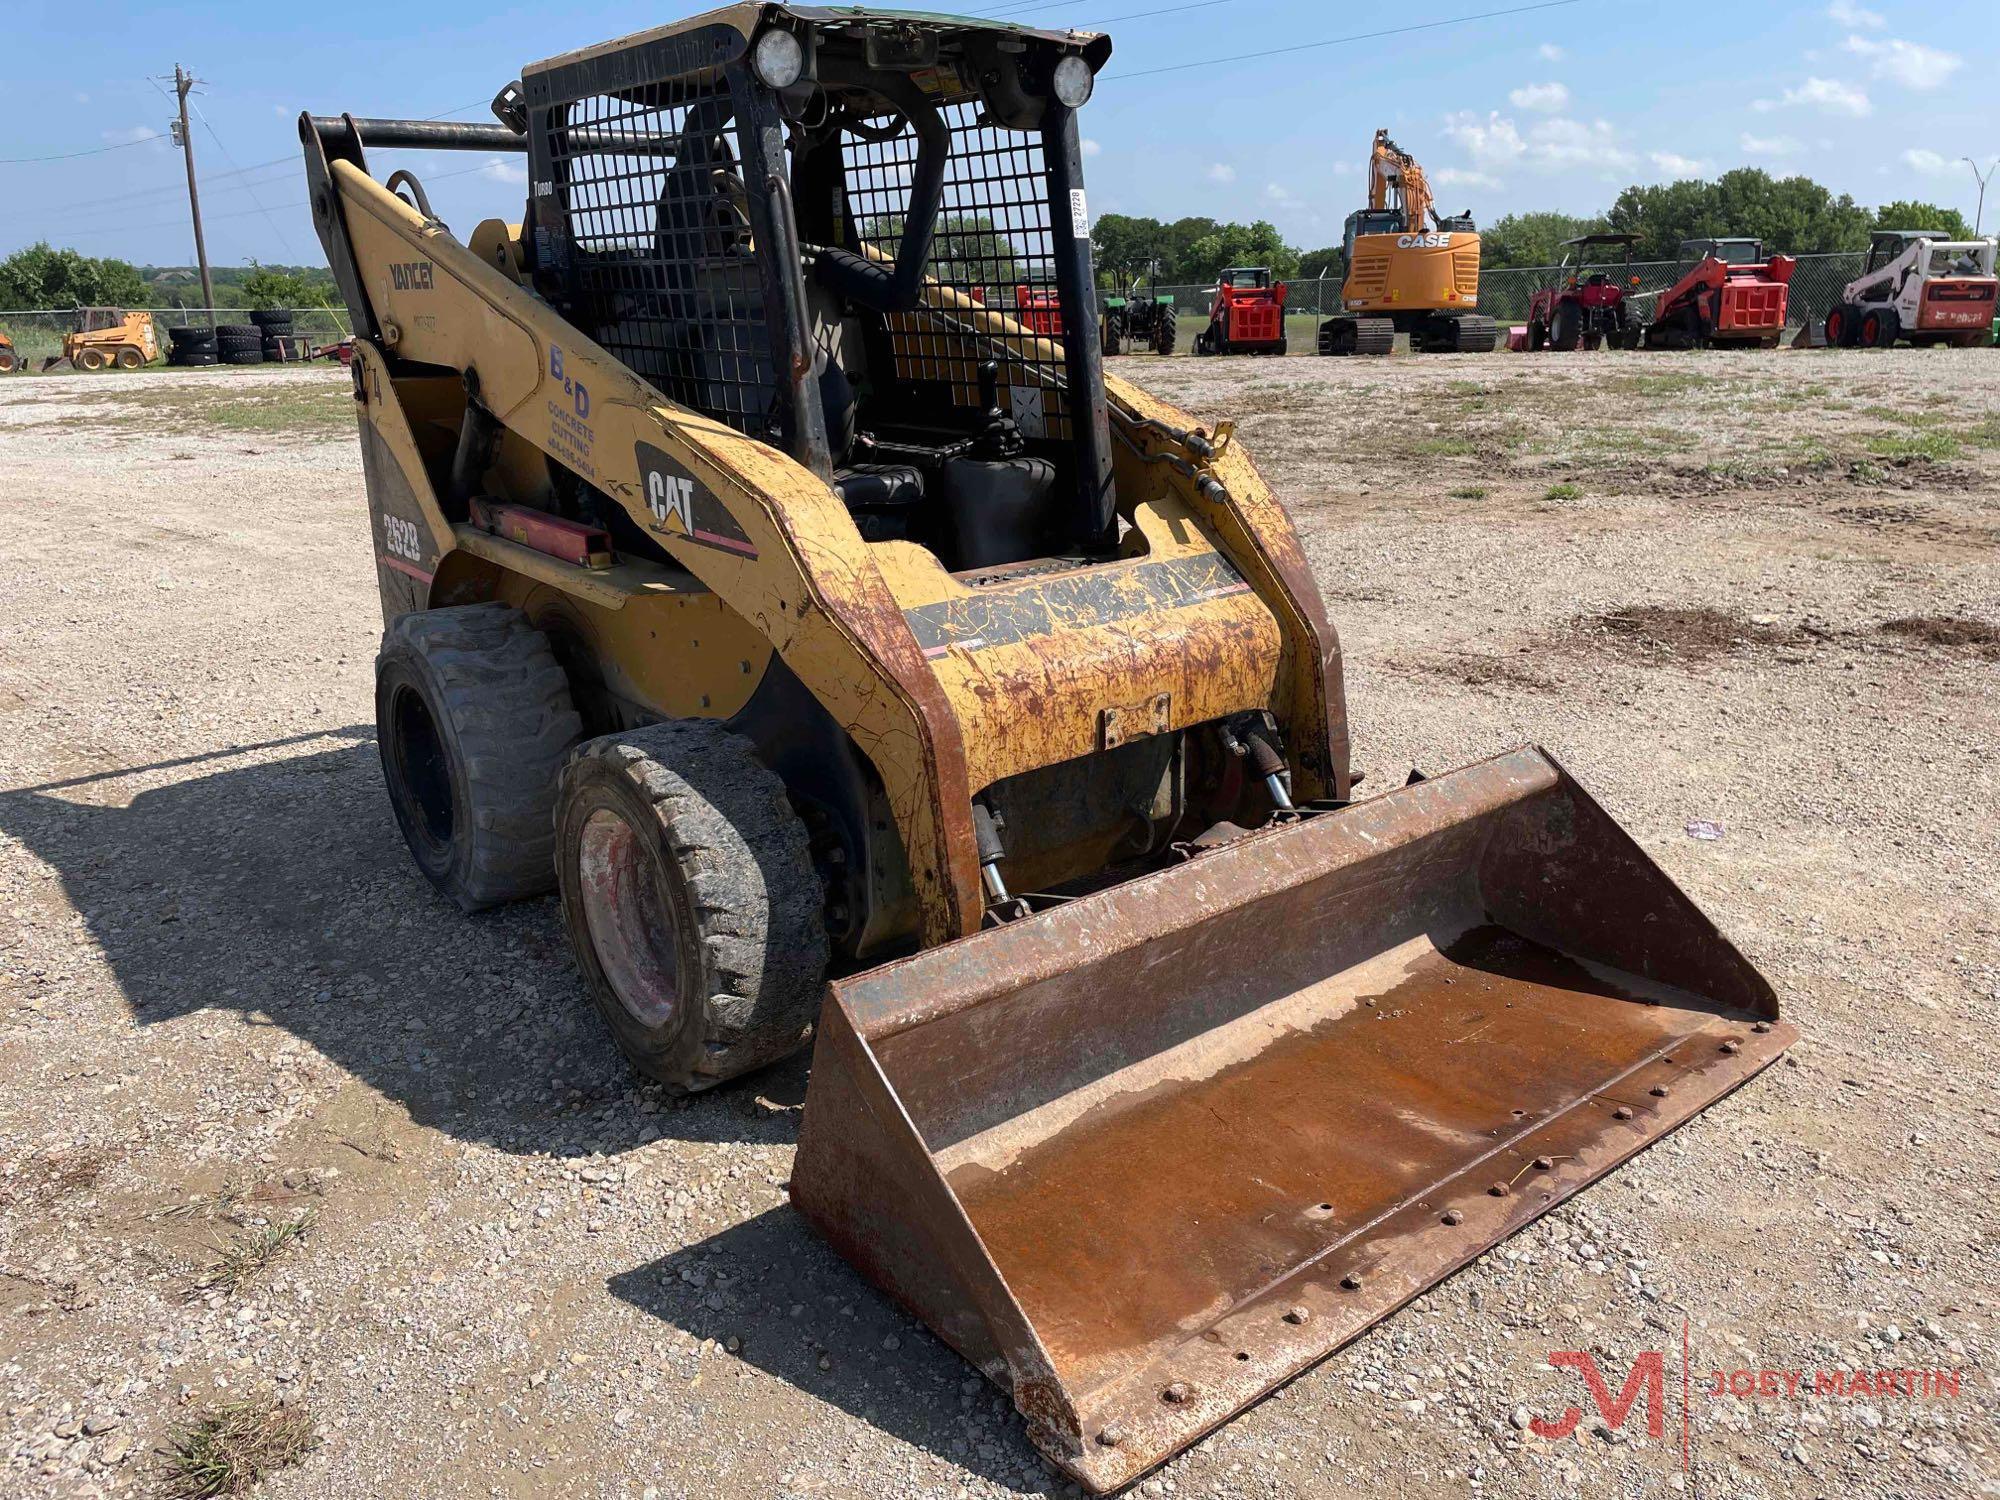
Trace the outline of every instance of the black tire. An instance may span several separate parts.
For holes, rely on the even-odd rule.
[[[1157,354],[1165,356],[1175,353],[1177,345],[1177,330],[1175,313],[1171,307],[1163,306],[1156,310],[1152,335],[1152,346]]]
[[[235,342],[262,342],[263,330],[255,324],[220,324],[215,330],[218,340],[224,343]]]
[[[253,365],[265,362],[264,352],[261,347],[243,348],[233,348],[225,346],[221,353],[221,361],[234,365]]]
[[[1101,344],[1103,356],[1112,357],[1121,355],[1123,351],[1124,327],[1122,319],[1116,316],[1106,317],[1102,335]]]
[[[565,925],[592,998],[625,1055],[639,1070],[677,1090],[698,1091],[776,1061],[803,1046],[818,1015],[829,952],[823,921],[824,892],[813,866],[805,826],[788,802],[782,781],[757,760],[751,743],[714,722],[686,719],[604,737],[579,746],[562,770],[556,822],[556,861]]]
[[[218,337],[214,330],[182,327],[168,329],[171,346],[177,349],[214,349],[217,345]]]
[[[511,606],[491,602],[401,615],[385,632],[376,662],[378,743],[391,805],[418,868],[440,890],[468,912],[544,893],[555,885],[553,824],[560,764],[581,731],[568,685],[545,636]]]
[[[251,310],[248,315],[250,323],[267,334],[290,333],[294,322],[294,314],[289,310],[260,310]]]
[[[1826,319],[1825,334],[1827,344],[1831,347],[1855,347],[1859,331],[1858,309],[1851,303],[1843,302],[1830,311]]]
[[[1582,338],[1582,311],[1575,303],[1561,303],[1554,310],[1551,321],[1550,346],[1558,352],[1572,352],[1578,348]]]
[[[1857,331],[1858,341],[1864,348],[1888,348],[1894,346],[1901,334],[1900,314],[1893,306],[1886,306],[1866,308],[1859,319]]]

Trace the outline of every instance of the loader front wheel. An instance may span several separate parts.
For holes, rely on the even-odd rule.
[[[392,808],[418,867],[435,886],[469,912],[546,892],[555,884],[552,827],[560,765],[581,729],[567,683],[545,636],[509,605],[487,603],[404,614],[387,629],[377,661],[377,739]]]
[[[829,950],[822,915],[825,897],[809,851],[807,834],[778,777],[757,761],[751,742],[711,722],[687,719],[609,736],[579,746],[562,772],[556,820],[558,884],[572,949],[591,996],[622,1050],[637,1069],[679,1091],[698,1091],[776,1061],[800,1047],[810,1035],[824,986]]]

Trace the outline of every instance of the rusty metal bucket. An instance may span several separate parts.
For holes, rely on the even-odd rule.
[[[1542,751],[1525,748],[1347,809],[1244,838],[1176,867],[835,984],[824,1008],[791,1191],[796,1205],[856,1266],[1012,1394],[1038,1448],[1096,1493],[1127,1484],[1773,1062],[1796,1032],[1777,1022],[1773,990],[1621,829]]]

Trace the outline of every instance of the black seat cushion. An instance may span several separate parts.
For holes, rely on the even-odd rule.
[[[862,464],[836,470],[833,487],[851,511],[877,512],[906,510],[919,504],[925,498],[922,476],[914,466],[900,464]]]

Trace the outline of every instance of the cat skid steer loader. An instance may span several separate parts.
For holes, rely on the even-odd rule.
[[[304,116],[310,207],[355,325],[353,379],[385,620],[376,699],[386,786],[417,865],[468,909],[556,888],[585,986],[635,1065],[677,1089],[707,1088],[817,1039],[791,1190],[798,1210],[865,1274],[1009,1391],[1049,1460],[1094,1492],[1131,1481],[1755,1074],[1789,1042],[1770,986],[1549,754],[1530,748],[1354,801],[1339,647],[1293,526],[1225,422],[1209,429],[1101,368],[1078,120],[1109,38],[904,13],[747,3],[532,66],[495,100],[495,125]],[[365,153],[420,148],[525,154],[526,212],[454,237],[407,169],[376,182]],[[1031,328],[1007,299],[1023,285],[1059,304]]]

